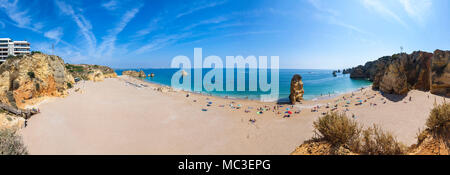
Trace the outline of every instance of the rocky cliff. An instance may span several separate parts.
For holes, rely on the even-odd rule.
[[[403,53],[382,57],[375,61],[367,62],[364,66],[362,65],[344,71],[350,73],[350,78],[365,78],[373,82],[373,88],[388,93],[401,94],[405,94],[412,89],[416,89],[426,91],[430,91],[435,94],[447,96],[450,96],[450,69],[449,65],[450,51],[445,51],[437,50],[433,53],[418,51],[409,54]]]
[[[71,73],[65,68],[63,60],[59,57],[37,53],[36,54],[10,58],[0,65],[0,102],[14,107],[23,108],[27,101],[38,97],[47,96],[62,96],[66,95],[66,90],[74,84],[74,79]]]
[[[126,70],[128,71],[123,71],[122,74],[124,75],[128,75],[134,77],[138,77],[145,78],[146,76],[145,72],[141,70],[142,71],[138,72],[133,70]]]
[[[450,95],[450,68],[449,64],[450,60],[450,51],[444,51],[436,50],[432,59],[431,74],[431,93],[438,94],[445,94],[448,98]]]
[[[74,77],[74,78],[78,78],[83,80],[98,81],[102,81],[106,78],[114,78],[118,77],[114,70],[106,66],[95,65],[81,64],[66,64],[65,66]]]

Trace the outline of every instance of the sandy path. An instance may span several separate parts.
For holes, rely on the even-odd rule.
[[[79,83],[73,88],[69,97],[49,100],[39,106],[41,113],[29,120],[28,127],[21,130],[24,140],[31,154],[288,154],[304,141],[313,135],[312,122],[323,112],[330,110],[322,107],[319,112],[313,113],[306,109],[290,118],[284,118],[269,111],[261,115],[256,113],[254,108],[251,113],[245,113],[243,109],[249,106],[256,107],[274,104],[242,100],[233,100],[193,94],[187,99],[184,92],[170,92],[162,93],[152,89],[156,86],[145,82],[149,87],[138,88],[126,82],[141,84],[143,82],[125,77],[115,79],[107,79],[101,83],[83,82]],[[423,98],[427,98],[428,93],[412,91],[413,102],[406,104],[402,102],[389,102],[383,105],[379,104],[375,107],[370,107],[367,102],[360,106],[349,106],[349,113],[355,113],[357,120],[366,125],[377,123],[394,133],[400,141],[409,144],[414,143],[418,128],[423,128],[430,109],[432,105],[431,100],[422,103]],[[335,99],[304,102],[303,106],[309,106],[319,104],[334,103]],[[228,106],[233,101],[243,106],[241,110],[232,109]],[[364,92],[369,93],[378,93],[368,89],[354,95],[362,97]],[[208,100],[213,102],[212,107],[205,107]],[[77,88],[82,88],[82,93],[73,91]],[[248,119],[257,119],[256,123],[250,123]],[[381,101],[379,95],[372,101]],[[201,111],[202,108],[209,108],[206,112]]]

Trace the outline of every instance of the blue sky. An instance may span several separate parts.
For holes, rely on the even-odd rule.
[[[39,50],[50,54],[53,43],[55,46],[55,54],[61,56],[66,62],[109,65],[114,68],[154,68],[169,67],[173,56],[184,55],[193,58],[194,47],[203,47],[203,56],[216,55],[223,57],[230,55],[280,56],[280,68],[300,68],[333,69],[351,67],[382,56],[400,52],[401,45],[407,53],[417,50],[432,51],[436,49],[450,50],[450,2],[446,0],[270,0],[202,0],[198,1],[164,0],[141,1],[137,0],[73,0],[69,1],[57,0],[0,0],[0,37],[9,37],[15,40],[27,40],[31,42],[33,50]]]

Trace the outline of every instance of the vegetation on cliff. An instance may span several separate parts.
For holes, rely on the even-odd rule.
[[[411,146],[411,150],[412,154],[429,155],[450,155],[450,103],[446,103],[437,106],[431,111],[426,123],[426,129],[418,134],[418,141],[416,145]]]
[[[0,155],[24,155],[28,154],[27,150],[25,146],[22,141],[21,136],[17,134],[17,130],[14,129],[0,128]]]
[[[397,141],[391,133],[384,131],[376,125],[363,129],[359,124],[352,120],[342,113],[330,113],[317,119],[313,124],[316,136],[311,139],[306,141],[292,152],[293,155],[396,155],[400,154],[421,155],[450,155],[450,103],[445,103],[432,109],[426,123],[427,128],[418,134],[418,143],[407,147]]]
[[[65,66],[74,77],[83,80],[97,81],[101,81],[105,78],[113,78],[117,77],[117,75],[114,70],[106,66],[95,65],[81,64],[66,64]]]
[[[405,147],[400,143],[388,132],[382,130],[377,126],[375,125],[364,130],[358,123],[353,120],[348,118],[344,113],[337,113],[333,112],[319,118],[313,123],[316,136],[312,139],[307,141],[296,149],[292,154],[300,154],[335,155],[382,155],[405,154]]]

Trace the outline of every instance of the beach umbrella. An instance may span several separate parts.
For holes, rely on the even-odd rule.
[[[291,109],[290,108],[286,108],[287,111]]]
[[[292,112],[290,111],[288,111],[288,114],[292,114]]]
[[[362,100],[357,101],[361,103],[362,103]]]

